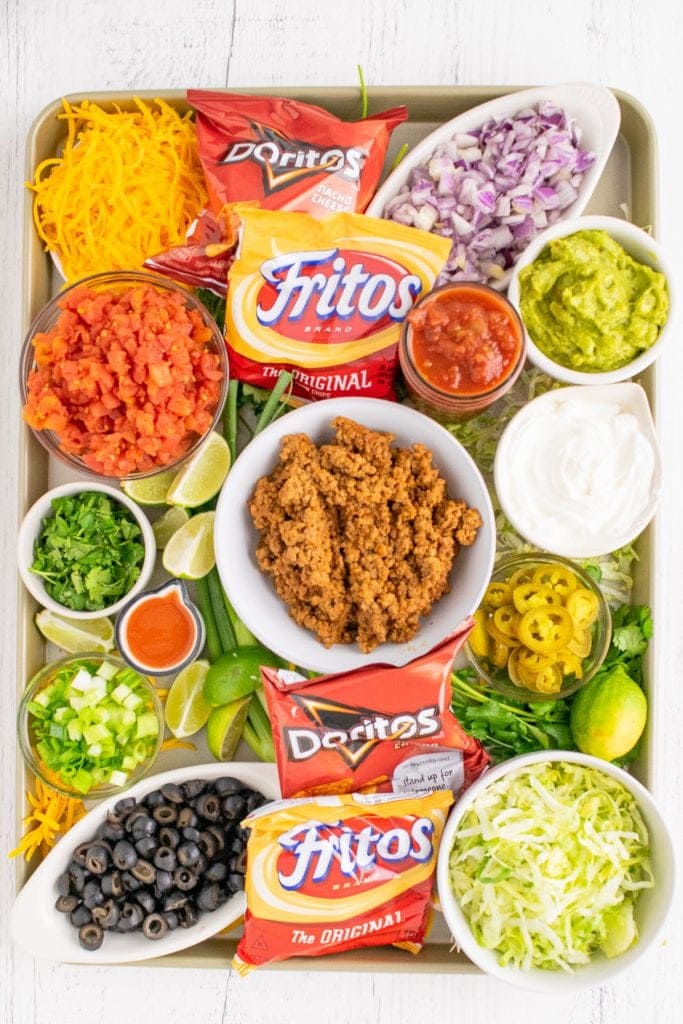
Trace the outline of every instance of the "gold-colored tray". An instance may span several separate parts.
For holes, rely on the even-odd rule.
[[[635,98],[616,90],[621,110],[621,128],[614,149],[586,212],[625,217],[657,234],[658,206],[657,154],[655,131],[649,115]],[[369,89],[370,109],[379,110],[406,103],[411,118],[394,132],[385,167],[387,171],[403,142],[412,146],[440,124],[467,109],[515,90],[510,87],[390,87]],[[386,946],[317,958],[298,958],[274,966],[275,970],[406,971],[421,973],[478,973],[478,969],[463,955],[451,950],[451,938],[438,912],[433,930],[421,953],[416,956]],[[55,273],[50,256],[43,249],[33,225],[30,194],[26,194],[24,220],[23,331],[56,289]],[[20,444],[19,518],[48,487],[70,478],[24,427]],[[17,637],[17,695],[46,659],[46,645],[32,622],[37,604],[19,583]],[[64,122],[56,118],[63,106],[58,99],[39,113],[27,137],[26,178],[31,180],[36,165],[57,152],[65,137]],[[227,967],[235,950],[237,933],[219,936],[181,952],[146,962],[146,966],[193,967]],[[356,88],[301,88],[278,89],[278,94],[314,103],[348,120],[359,117],[359,96]],[[654,578],[656,571],[655,527],[653,523],[638,541],[639,560],[635,572],[635,600],[650,604],[656,619]],[[182,111],[189,109],[182,90],[132,93],[107,92],[66,97],[74,103],[89,99],[110,110],[114,105],[131,110],[134,94],[146,100],[161,98]],[[650,720],[641,758],[632,771],[647,786],[656,744],[657,721]],[[202,763],[211,759],[202,745],[195,753],[177,752],[163,754],[156,766],[160,772],[179,763]],[[652,367],[639,379],[647,390],[656,420],[656,371]],[[16,781],[18,794],[23,794],[28,784],[24,763],[18,754]],[[17,887],[21,888],[30,872],[30,867],[17,860]],[[652,674],[653,659],[650,651],[648,670],[649,687],[658,685]],[[242,761],[254,757],[243,744],[237,755]],[[272,95],[270,89],[231,90]],[[20,835],[22,818],[18,818],[15,828]],[[18,796],[17,807],[23,808],[23,795]]]

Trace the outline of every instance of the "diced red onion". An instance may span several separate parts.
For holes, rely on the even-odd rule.
[[[524,109],[515,116],[487,122],[474,131],[459,133],[438,147],[426,163],[412,170],[408,181],[384,209],[384,217],[405,224],[423,228],[453,239],[452,250],[438,284],[453,280],[483,281],[499,279],[537,234],[564,214],[575,203],[585,172],[594,164],[596,155],[580,148],[581,130],[565,111],[546,99],[535,109]]]

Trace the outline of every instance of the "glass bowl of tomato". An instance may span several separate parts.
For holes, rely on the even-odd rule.
[[[176,467],[198,447],[220,419],[227,392],[229,371],[226,347],[220,330],[204,305],[186,288],[150,272],[121,271],[92,275],[69,286],[47,303],[35,318],[25,338],[20,361],[20,386],[24,419],[42,446],[75,471],[118,480],[144,478]]]
[[[561,557],[535,552],[509,556],[497,565],[479,607],[474,615],[475,624],[465,647],[466,655],[478,674],[490,688],[518,701],[532,702],[559,699],[574,693],[593,678],[605,659],[611,639],[611,618],[607,602],[595,579],[577,563]]]
[[[456,282],[434,289],[417,302],[404,321],[399,346],[400,365],[408,390],[418,406],[429,415],[445,423],[458,422],[475,416],[503,396],[512,386],[522,370],[525,359],[525,333],[519,314],[505,297],[488,286],[470,282]]]

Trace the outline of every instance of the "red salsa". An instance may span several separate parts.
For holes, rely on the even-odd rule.
[[[452,287],[440,289],[410,312],[407,319],[412,328],[411,353],[416,371],[433,387],[453,395],[471,396],[486,393],[500,386],[512,372],[519,361],[523,345],[523,332],[518,318],[507,300],[492,289],[474,284],[457,284]]]

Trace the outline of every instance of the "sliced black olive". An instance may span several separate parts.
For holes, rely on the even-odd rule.
[[[238,780],[232,777],[220,777],[214,781],[213,788],[220,797],[224,797],[232,794],[239,793],[242,788],[242,783]]]
[[[199,916],[198,912],[192,903],[189,902],[178,910],[178,915],[180,927],[187,928],[194,926],[198,922]]]
[[[90,848],[92,841],[83,842],[74,849],[72,856],[74,861],[80,865],[85,867],[85,859],[89,848]]]
[[[171,848],[161,846],[156,852],[154,856],[154,865],[158,868],[165,871],[173,871],[177,865],[177,859],[175,851]]]
[[[82,896],[83,903],[87,908],[91,909],[102,904],[105,898],[102,892],[99,880],[91,879],[85,883]]]
[[[125,829],[122,823],[113,824],[107,821],[98,829],[98,838],[102,838],[114,844],[125,836]]]
[[[176,852],[178,863],[185,867],[196,865],[200,857],[200,849],[196,842],[185,842],[180,845]]]
[[[70,921],[73,926],[79,928],[83,925],[92,921],[91,913],[89,909],[82,904],[81,904],[70,913]]]
[[[215,837],[211,833],[204,831],[200,833],[198,844],[200,849],[209,859],[213,859],[218,851],[218,844]]]
[[[163,804],[153,809],[153,817],[156,822],[161,825],[174,825],[177,819],[178,812],[176,807],[171,804]]]
[[[159,844],[174,849],[180,844],[180,832],[175,828],[165,826],[159,829]]]
[[[72,861],[68,870],[71,892],[78,894],[82,893],[86,879],[86,874],[82,866],[75,861]]]
[[[156,821],[147,815],[146,817],[137,818],[131,830],[130,834],[134,842],[146,836],[150,836],[156,832],[158,826]]]
[[[180,890],[175,889],[170,891],[164,900],[163,905],[164,911],[177,911],[186,905],[189,899],[188,895]]]
[[[114,900],[110,899],[102,905],[92,909],[92,918],[105,929],[109,929],[113,928],[118,924],[119,916],[119,908]]]
[[[126,830],[130,835],[139,822],[149,819],[149,814],[146,808],[138,805],[127,817],[124,824]]]
[[[166,870],[157,870],[155,886],[155,890],[159,896],[163,896],[165,893],[169,892],[173,885],[172,874]]]
[[[135,849],[140,856],[145,858],[153,854],[159,846],[159,839],[155,836],[144,836],[135,842]]]
[[[165,799],[169,802],[175,804],[181,804],[185,802],[185,797],[180,786],[172,783],[166,783],[161,787],[161,791]]]
[[[66,871],[58,877],[56,885],[58,893],[63,896],[69,895],[71,889],[70,882],[70,876],[68,871]]]
[[[131,842],[127,840],[120,840],[114,847],[112,857],[114,864],[121,870],[128,870],[137,862],[138,858],[137,852]]]
[[[120,911],[119,920],[117,924],[117,929],[122,932],[131,931],[137,929],[140,925],[145,916],[143,910],[137,903],[133,903],[126,901]]]
[[[243,873],[231,872],[227,877],[225,882],[228,892],[231,894],[244,889],[245,879]]]
[[[122,820],[128,816],[136,808],[136,800],[132,797],[126,797],[119,800],[114,806],[114,812],[120,816],[120,820]]]
[[[265,796],[258,792],[251,792],[246,798],[246,811],[249,813],[269,802]]]
[[[190,827],[196,827],[199,819],[192,808],[187,806],[181,808],[177,817],[177,827],[180,829],[184,829]]]
[[[214,836],[218,845],[218,851],[219,853],[223,851],[225,847],[225,832],[218,825],[207,825],[206,831]]]
[[[235,833],[228,843],[227,848],[228,853],[233,854],[238,854],[242,852],[246,845],[245,839],[237,833]]]
[[[237,872],[241,874],[245,874],[247,861],[247,849],[245,846],[241,851],[230,858],[229,865],[232,871]]]
[[[207,881],[218,882],[222,882],[226,877],[228,873],[228,869],[226,864],[217,860],[215,863],[210,864],[205,873],[205,877]]]
[[[102,892],[107,897],[119,898],[123,892],[123,886],[120,871],[115,870],[102,876],[101,883]]]
[[[55,904],[57,910],[62,913],[70,913],[76,909],[79,904],[79,900],[78,896],[71,894],[61,894],[58,898]]]
[[[161,804],[165,802],[164,797],[160,790],[155,790],[146,795],[143,802],[147,807],[153,809]]]
[[[131,870],[131,875],[144,885],[150,885],[155,882],[157,872],[155,867],[147,861],[140,859]]]
[[[174,930],[179,926],[179,921],[178,914],[174,911],[170,911],[168,912],[164,912],[163,916],[168,926],[169,930]]]
[[[173,874],[173,880],[175,885],[179,890],[184,892],[189,891],[195,888],[199,881],[198,877],[188,868],[180,867],[175,870]]]
[[[196,827],[191,826],[183,828],[182,832],[182,836],[184,840],[194,842],[196,843],[199,840],[200,832]]]
[[[142,929],[143,933],[148,939],[155,940],[163,938],[169,929],[169,925],[166,919],[160,913],[151,913],[143,920]]]
[[[140,905],[146,914],[150,914],[156,911],[156,900],[150,891],[146,889],[142,889],[136,893],[134,898]]]
[[[112,852],[102,843],[93,843],[87,852],[85,862],[86,869],[91,873],[97,875],[101,875],[105,873],[111,858]]]
[[[243,797],[237,794],[233,794],[224,798],[221,805],[223,817],[228,820],[240,820],[245,815],[247,807],[247,802]]]
[[[213,911],[219,906],[220,900],[220,888],[218,884],[213,882],[204,885],[197,895],[196,900],[198,908],[205,911]]]
[[[79,940],[82,947],[90,951],[95,951],[102,945],[103,937],[103,929],[99,924],[93,923],[85,923],[79,930]]]
[[[193,872],[200,876],[204,874],[208,867],[210,862],[208,858],[202,852],[199,859],[196,864],[192,868]]]
[[[220,815],[221,807],[221,803],[219,797],[214,793],[203,793],[198,798],[195,805],[197,813],[206,820],[212,822],[217,821]]]
[[[136,879],[134,875],[130,871],[126,871],[121,874],[121,879],[124,891],[128,893],[133,893],[138,891],[141,887],[142,883]]]
[[[204,780],[194,779],[186,782],[180,785],[186,800],[191,800],[195,798],[205,790],[207,784]]]

